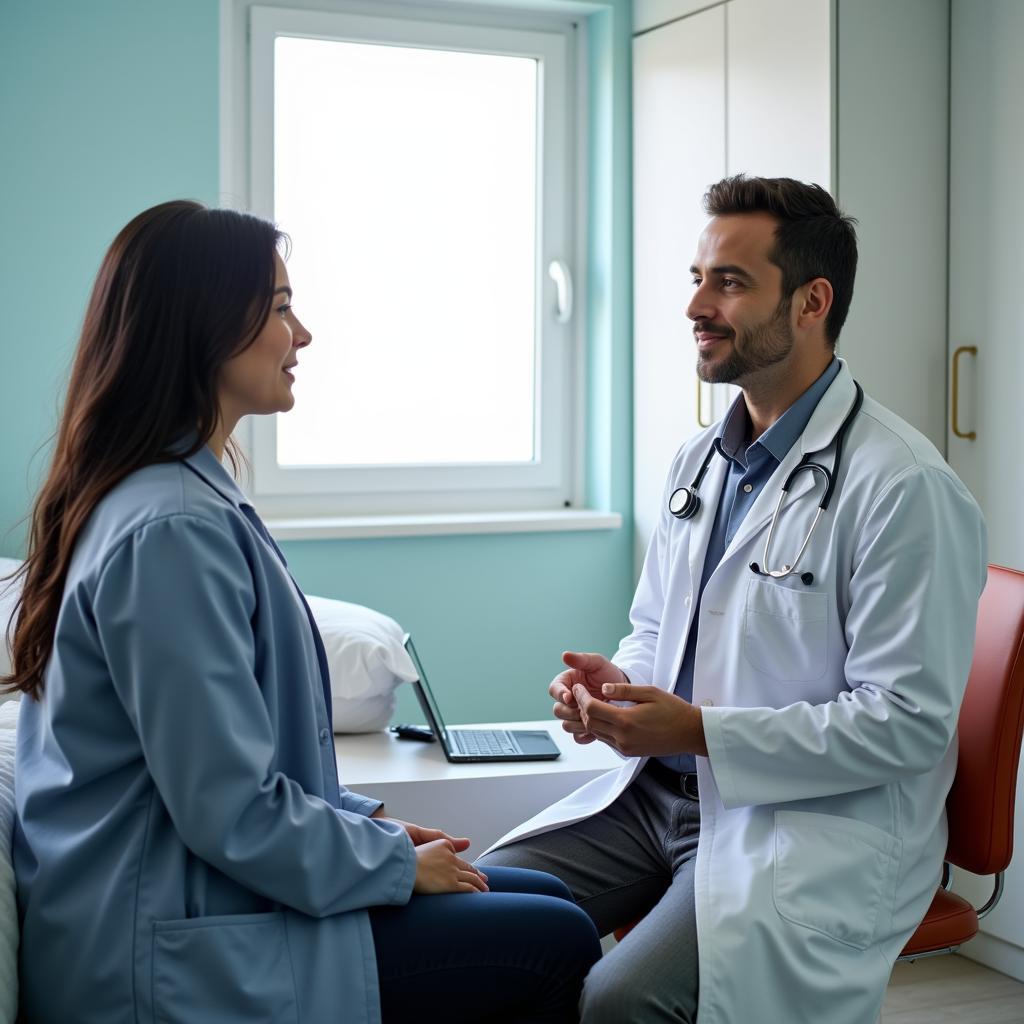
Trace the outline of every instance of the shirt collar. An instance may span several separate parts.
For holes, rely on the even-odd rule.
[[[750,448],[760,445],[780,464],[805,429],[817,405],[839,372],[841,365],[838,359],[834,358],[820,376]],[[750,432],[750,419],[742,393],[734,401],[725,418],[718,438],[721,454],[745,467],[747,462],[745,448]]]

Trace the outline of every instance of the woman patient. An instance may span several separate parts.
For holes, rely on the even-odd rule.
[[[242,415],[287,412],[299,355],[312,337],[295,315],[279,231],[253,216],[177,200],[141,213],[121,231],[105,257],[88,306],[48,476],[35,505],[9,684],[24,693],[18,733],[14,851],[20,916],[22,1019],[33,1022],[359,1022],[419,1020],[573,1022],[582,979],[600,952],[594,927],[557,879],[537,872],[497,868],[484,876],[461,856],[469,841],[388,817],[380,803],[339,788],[332,741],[328,676],[323,647],[308,608],[270,535],[221,461],[236,462],[230,435]]]

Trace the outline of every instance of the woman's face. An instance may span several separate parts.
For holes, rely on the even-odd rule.
[[[292,292],[286,267],[280,255],[275,253],[275,289],[271,313],[254,342],[223,365],[219,385],[219,401],[222,423],[230,431],[242,416],[289,411],[294,403],[292,388],[298,351],[311,343],[311,335],[293,313],[291,305]]]

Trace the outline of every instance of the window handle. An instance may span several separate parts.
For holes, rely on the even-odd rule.
[[[556,287],[556,321],[561,324],[565,324],[571,319],[573,310],[573,289],[571,272],[566,264],[560,260],[551,260],[548,269],[548,273]]]

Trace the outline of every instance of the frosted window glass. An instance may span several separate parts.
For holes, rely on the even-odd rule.
[[[278,462],[283,466],[502,463],[527,462],[535,457],[537,138],[538,65],[536,59],[280,36],[275,43],[275,219],[293,239],[289,268],[296,312],[313,334],[313,344],[299,355],[294,410],[278,419]]]

